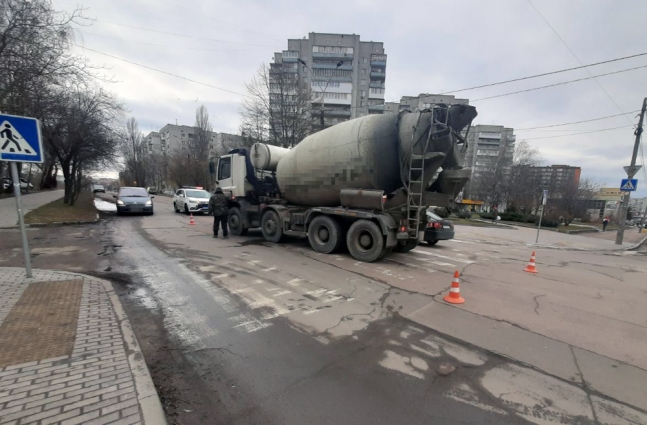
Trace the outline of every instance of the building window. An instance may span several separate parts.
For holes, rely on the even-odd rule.
[[[360,84],[361,85],[366,85],[366,79],[361,79]]]
[[[364,101],[360,101],[360,106],[363,107],[364,105]]]
[[[362,75],[366,75],[366,69],[362,69]]]
[[[365,56],[363,59],[363,63],[366,64],[367,63],[367,59]]]
[[[361,96],[364,97],[365,97],[366,93],[366,92],[365,90],[361,90]]]

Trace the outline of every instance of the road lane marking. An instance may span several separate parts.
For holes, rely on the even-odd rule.
[[[298,278],[296,278],[286,282],[290,285],[295,287],[300,285],[303,280]]]
[[[474,261],[462,259],[454,257],[450,257],[430,252],[426,251],[423,251],[413,250],[412,253],[417,254],[421,254],[429,256],[433,256],[444,259],[448,260],[461,262],[467,264],[472,264],[475,262]]]

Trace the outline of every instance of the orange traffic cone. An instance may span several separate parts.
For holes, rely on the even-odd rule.
[[[196,223],[192,214],[190,214],[190,220],[189,225],[195,225]]]
[[[443,297],[443,300],[449,303],[457,304],[461,304],[466,301],[461,297],[460,293],[460,289],[459,272],[455,271],[453,280],[450,289],[450,291],[447,296]]]
[[[535,256],[535,252],[533,251],[529,262],[527,266],[524,270],[526,272],[534,273],[538,273],[537,269],[536,271]]]

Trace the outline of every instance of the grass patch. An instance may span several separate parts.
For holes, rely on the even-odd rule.
[[[84,191],[80,194],[74,206],[71,207],[63,203],[63,198],[44,205],[30,212],[25,215],[25,223],[30,224],[42,223],[47,224],[58,222],[94,221],[96,219],[97,211],[94,205],[92,192]]]
[[[497,227],[497,225],[495,224],[482,222],[482,221],[463,219],[462,218],[450,217],[449,220],[450,220],[456,225],[463,225],[477,227]]]

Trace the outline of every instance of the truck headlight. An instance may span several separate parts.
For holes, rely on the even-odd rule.
[[[121,200],[117,200],[116,204],[117,202],[117,206],[118,205],[124,206],[126,204]]]

